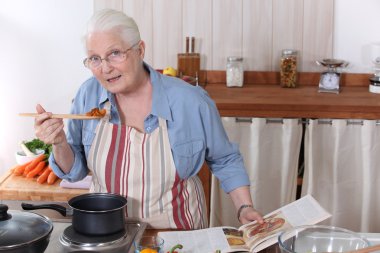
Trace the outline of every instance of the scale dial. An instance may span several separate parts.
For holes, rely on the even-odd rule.
[[[321,74],[320,87],[329,90],[338,90],[339,88],[339,81],[340,77],[338,73],[334,72],[326,72]]]

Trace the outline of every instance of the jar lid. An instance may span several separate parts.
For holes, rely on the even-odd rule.
[[[297,54],[297,50],[291,49],[283,49],[282,52],[283,55],[293,55]]]
[[[228,62],[235,61],[243,61],[243,57],[235,56],[231,56],[227,57],[227,59]]]

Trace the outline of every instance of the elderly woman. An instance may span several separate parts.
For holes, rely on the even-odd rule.
[[[53,144],[53,151],[49,163],[59,177],[71,181],[77,181],[85,177],[91,170],[93,177],[91,192],[115,192],[128,198],[127,216],[143,220],[156,228],[194,229],[207,227],[206,207],[203,187],[197,175],[205,159],[215,176],[219,179],[224,190],[229,193],[238,211],[238,218],[243,224],[253,220],[263,221],[261,215],[254,209],[249,190],[249,180],[244,167],[242,158],[236,146],[230,143],[225,132],[215,105],[208,95],[201,87],[190,85],[179,79],[162,75],[144,62],[145,44],[140,38],[139,30],[133,19],[120,12],[112,10],[104,10],[94,14],[87,25],[87,32],[84,38],[87,56],[83,63],[94,75],[82,84],[73,102],[71,113],[82,114],[94,108],[106,109],[106,115],[99,120],[69,120],[66,135],[62,119],[51,118],[51,113],[45,111],[41,105],[37,105],[36,111],[40,114],[35,121],[36,136],[46,143]]]

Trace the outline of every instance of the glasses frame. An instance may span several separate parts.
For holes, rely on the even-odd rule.
[[[83,61],[83,63],[86,68],[93,69],[97,69],[101,67],[103,63],[103,60],[107,62],[112,65],[112,63],[110,63],[109,59],[108,59],[111,53],[106,56],[107,57],[101,58],[100,57],[100,62],[99,66],[94,67],[90,67],[89,63],[88,65],[89,58],[87,56]],[[129,51],[131,50],[141,42],[139,41],[138,41],[130,47],[124,51],[119,52],[125,57],[123,61],[120,62],[122,62],[126,60],[127,58],[126,56],[128,52]]]

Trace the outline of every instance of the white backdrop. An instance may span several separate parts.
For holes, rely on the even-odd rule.
[[[34,138],[33,118],[21,118],[17,114],[21,112],[34,112],[36,103],[41,103],[47,110],[59,113],[67,113],[70,108],[70,102],[81,83],[90,76],[90,72],[82,66],[82,60],[85,54],[81,39],[83,29],[86,22],[93,12],[93,0],[58,0],[54,1],[48,0],[1,0],[0,5],[0,112],[1,117],[0,132],[0,176],[15,163],[14,152],[19,149],[18,142],[22,140],[29,140]]]

